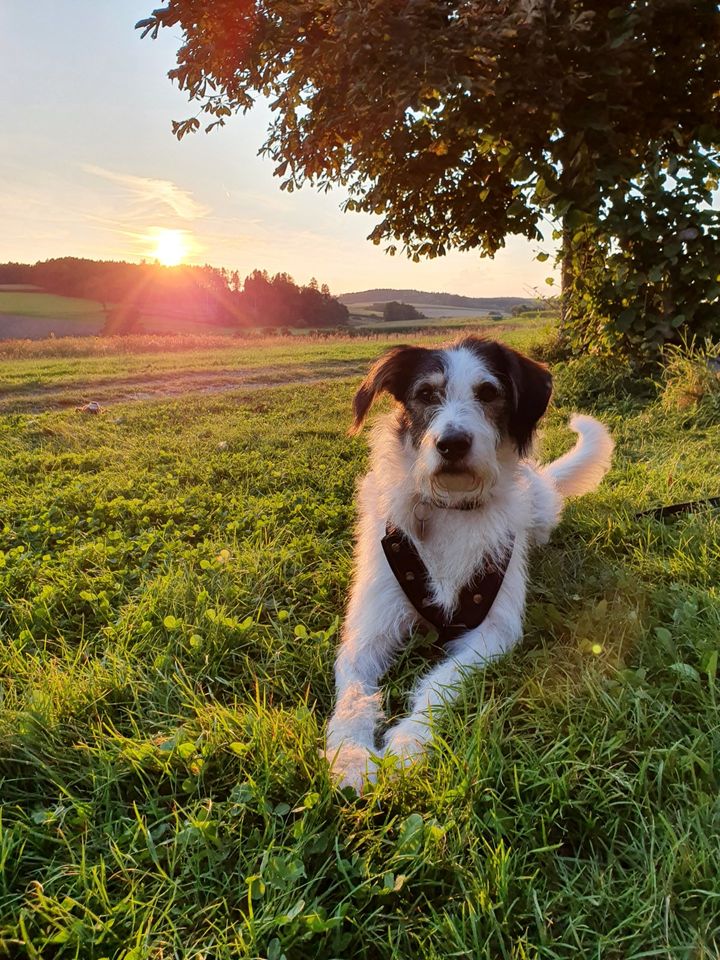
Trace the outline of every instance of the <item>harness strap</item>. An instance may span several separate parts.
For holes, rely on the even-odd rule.
[[[438,631],[440,643],[445,643],[482,624],[488,615],[503,583],[513,551],[514,535],[502,560],[496,565],[485,561],[460,592],[456,606],[449,619],[441,606],[434,601],[430,575],[414,544],[400,529],[389,523],[381,543],[389,565],[398,583],[415,610]]]

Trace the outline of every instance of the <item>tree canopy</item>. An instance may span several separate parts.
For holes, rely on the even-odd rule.
[[[259,94],[269,99],[274,116],[263,148],[288,191],[309,181],[324,189],[337,182],[348,187],[347,208],[373,213],[378,219],[370,238],[395,250],[397,241],[412,257],[438,256],[453,248],[493,255],[513,233],[539,242],[544,221],[563,222],[566,251],[578,230],[603,221],[612,240],[621,228],[619,209],[644,192],[648,170],[659,162],[673,176],[688,158],[706,186],[716,168],[715,147],[719,140],[720,17],[716,3],[704,0],[468,0],[461,2],[422,0],[171,0],[137,26],[154,37],[163,26],[181,30],[184,39],[171,77],[199,104],[199,115],[174,124],[178,137],[200,128],[203,115],[208,129],[251,107]]]
[[[393,300],[385,303],[374,305],[382,309],[383,320],[391,322],[421,320],[427,317],[411,304]]]

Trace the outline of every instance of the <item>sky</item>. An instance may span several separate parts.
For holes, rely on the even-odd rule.
[[[370,216],[340,210],[345,194],[340,188],[323,195],[308,187],[291,195],[281,191],[270,162],[257,156],[271,114],[264,103],[209,135],[201,133],[176,141],[170,123],[196,112],[167,77],[181,40],[180,30],[163,30],[158,40],[142,39],[133,26],[160,2],[153,0],[0,0],[0,261],[32,262],[58,256],[137,260],[154,257],[162,231],[176,231],[186,249],[185,261],[237,269],[243,277],[255,268],[288,272],[302,284],[314,276],[337,294],[377,287],[411,288],[479,296],[525,296],[549,292],[544,280],[552,271],[534,258],[540,247],[515,237],[492,261],[466,252],[415,264],[402,255],[391,257],[365,239],[375,223]]]

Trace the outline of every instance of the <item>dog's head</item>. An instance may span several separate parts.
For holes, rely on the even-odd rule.
[[[415,483],[422,496],[448,506],[481,499],[497,481],[503,465],[522,457],[529,451],[537,424],[548,406],[553,380],[546,368],[500,343],[469,336],[443,349],[402,346],[391,349],[374,364],[355,396],[353,432],[359,431],[375,398],[385,390],[400,404],[397,421],[400,440],[413,455]]]

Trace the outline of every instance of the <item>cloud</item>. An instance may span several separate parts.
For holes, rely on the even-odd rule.
[[[170,180],[150,178],[115,172],[90,164],[83,164],[82,169],[86,172],[122,186],[144,204],[154,209],[166,207],[179,217],[187,220],[194,220],[206,216],[210,209],[195,200],[191,194]]]

